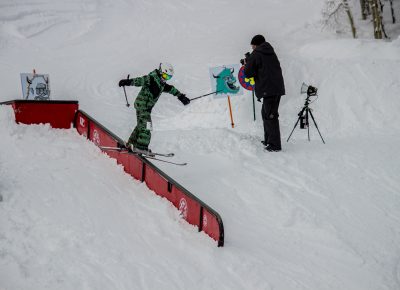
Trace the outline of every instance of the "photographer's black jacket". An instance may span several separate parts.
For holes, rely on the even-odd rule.
[[[276,55],[272,46],[267,42],[264,43],[256,47],[249,57],[246,61],[244,72],[247,77],[254,77],[255,83],[255,93],[258,98],[267,98],[273,96],[280,96],[285,95],[285,87],[279,60]]]

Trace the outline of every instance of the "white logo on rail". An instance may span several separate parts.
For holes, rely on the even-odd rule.
[[[82,117],[80,117],[79,123],[81,127],[85,127],[85,119]]]
[[[100,144],[100,136],[97,130],[96,129],[93,131],[93,135],[92,140],[95,144],[99,146]]]
[[[182,197],[179,203],[179,210],[181,215],[185,220],[187,217],[187,215],[188,209],[186,200],[183,198]]]
[[[207,227],[208,223],[207,217],[204,213],[203,218],[203,227]]]

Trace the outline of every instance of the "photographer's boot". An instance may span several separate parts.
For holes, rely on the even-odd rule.
[[[265,147],[265,151],[266,150],[269,152],[277,152],[281,151],[281,148],[279,148],[275,147],[270,144],[269,144]]]

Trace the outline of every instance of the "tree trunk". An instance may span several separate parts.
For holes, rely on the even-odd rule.
[[[369,5],[372,12],[373,22],[374,31],[374,35],[375,39],[382,39],[383,34],[382,31],[382,23],[381,19],[380,4],[379,6],[378,0],[369,0]]]
[[[348,3],[348,0],[342,0],[343,6],[348,16],[352,31],[353,37],[354,38],[356,38],[356,28],[355,26],[353,17]]]
[[[367,0],[360,0],[360,5],[362,17],[363,20],[366,20],[367,19],[368,11],[368,7],[367,9],[368,5]]]
[[[392,17],[392,22],[393,24],[396,23],[396,20],[393,7],[393,0],[390,0],[390,4]]]

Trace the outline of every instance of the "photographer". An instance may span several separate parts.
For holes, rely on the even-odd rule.
[[[246,59],[240,61],[245,67],[244,72],[247,78],[253,77],[255,81],[255,93],[258,100],[263,99],[262,112],[261,110],[264,128],[264,141],[262,141],[267,151],[281,151],[281,142],[279,122],[279,115],[278,111],[280,100],[282,95],[285,95],[285,90],[281,67],[277,56],[274,51],[273,47],[268,43],[262,35],[257,35],[252,38],[251,43],[253,51],[250,55],[246,54]]]

